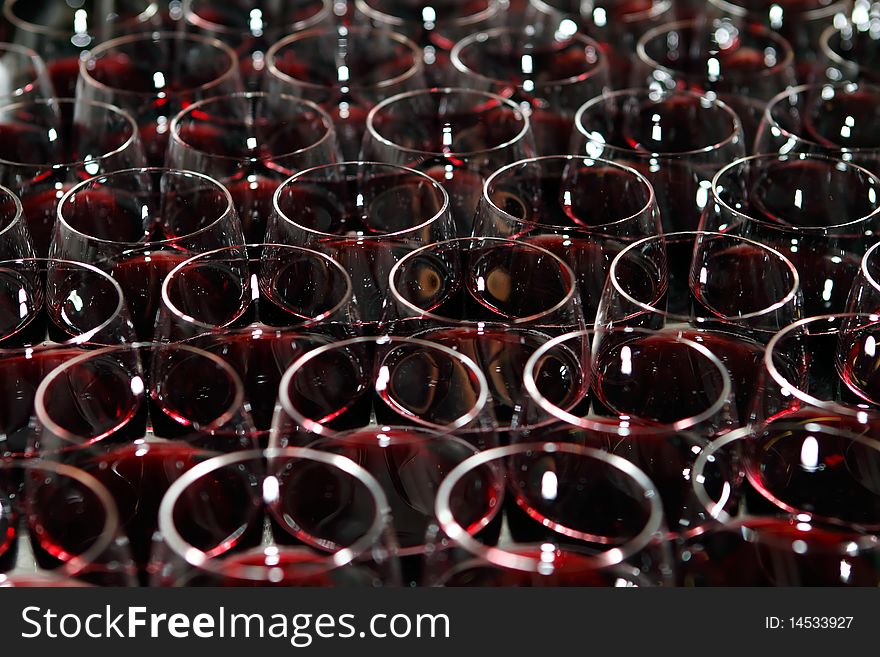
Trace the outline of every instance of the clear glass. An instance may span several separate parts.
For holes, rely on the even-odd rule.
[[[284,94],[242,93],[208,99],[190,105],[173,119],[170,129],[171,136],[166,161],[169,167],[197,171],[210,176],[222,183],[232,194],[243,228],[248,243],[262,243],[272,208],[272,196],[279,185],[293,174],[317,166],[335,163],[341,159],[332,120],[329,115],[313,103]]]
[[[597,97],[580,108],[576,117],[576,132],[572,142],[571,152],[594,158],[604,158],[630,166],[644,175],[653,184],[664,230],[668,232],[697,229],[702,211],[709,200],[711,181],[718,170],[732,161],[745,155],[745,140],[739,118],[728,106],[713,97],[682,91],[644,90],[619,91]]]
[[[97,175],[125,169],[145,166],[145,158],[135,122],[130,115],[115,107],[104,103],[69,99],[43,99],[0,105],[0,181],[20,195],[36,253],[43,257],[47,256],[55,227],[59,203],[65,192],[77,183]]]
[[[307,170],[294,175],[281,185],[274,195],[274,212],[267,231],[267,241],[302,246],[324,252],[341,264],[351,278],[364,332],[374,331],[382,317],[390,273],[394,265],[407,254],[425,245],[449,239],[454,233],[449,207],[449,197],[443,187],[429,176],[409,168],[373,162],[347,162]]]
[[[381,102],[369,114],[362,152],[363,159],[381,161],[409,167],[422,171],[442,184],[448,193],[458,237],[466,237],[472,235],[474,216],[485,181],[490,175],[503,166],[534,155],[535,147],[528,117],[513,100],[485,92],[466,89],[436,88],[400,94]]]
[[[422,52],[418,46],[404,36],[387,30],[365,27],[307,30],[288,36],[274,44],[267,53],[265,90],[272,93],[286,93],[309,100],[319,105],[332,117],[344,158],[348,160],[357,160],[365,132],[368,112],[380,101],[405,91],[422,88],[425,84],[423,72]]]
[[[8,40],[35,50],[46,61],[50,78],[58,97],[74,98],[81,56],[97,44],[117,36],[157,28],[161,20],[159,2],[151,0],[82,0],[78,2],[59,2],[55,0],[6,0],[3,4],[3,17],[12,30]]]
[[[266,55],[269,48],[284,36],[332,24],[333,20],[333,0],[287,0],[283,2],[271,0],[227,0],[221,4],[204,0],[184,0],[182,11],[187,31],[215,38],[227,44],[234,49],[239,59],[242,79],[249,90],[258,91],[265,81]]]
[[[198,35],[179,32],[153,32],[124,36],[104,42],[93,48],[81,62],[76,97],[78,101],[99,101],[115,105],[129,112],[136,121],[149,164],[156,167],[164,165],[171,119],[190,104],[209,97],[227,95],[242,90],[237,56],[231,48],[219,41]]]
[[[750,238],[777,250],[790,260],[798,270],[804,301],[804,315],[808,317],[831,312],[842,312],[861,259],[869,245],[875,240],[876,220],[880,213],[880,178],[853,164],[813,154],[758,155],[736,161],[721,169],[713,181],[701,228]]]
[[[426,566],[427,584],[451,586],[484,575],[508,585],[605,586],[667,583],[671,574],[669,554],[663,540],[666,534],[659,494],[645,474],[628,461],[595,449],[572,444],[543,442],[521,444],[488,450],[463,461],[445,478],[438,491],[435,510],[439,527],[434,550]],[[491,544],[478,532],[485,527],[492,509],[499,509],[504,502],[506,521],[522,523],[523,538]],[[481,505],[486,513],[474,513]]]
[[[4,104],[17,101],[25,101],[37,99],[47,100],[56,95],[44,61],[33,49],[11,43],[0,43],[0,90],[0,99]]]
[[[642,238],[660,234],[659,211],[653,189],[647,179],[631,168],[605,160],[574,156],[553,156],[519,161],[500,169],[487,180],[475,220],[474,235],[517,239],[547,249],[564,260],[576,274],[583,313],[588,324],[592,324],[612,260],[626,246]]]
[[[186,473],[171,486],[159,510],[159,530],[163,542],[154,559],[153,586],[265,586],[356,587],[395,586],[400,584],[400,568],[391,523],[389,503],[379,482],[364,468],[342,455],[302,448],[289,448],[242,452],[209,460]],[[325,494],[313,495],[317,486]]]
[[[218,182],[202,174],[171,169],[146,168],[124,170],[91,178],[71,188],[59,202],[57,227],[50,251],[52,256],[90,263],[110,273],[123,288],[139,340],[152,338],[160,301],[160,290],[163,280],[172,269],[195,254],[225,247],[245,244],[242,230],[230,193]]]
[[[34,250],[26,218],[25,218],[22,204],[17,195],[7,188],[0,186],[0,259],[4,260],[30,257],[34,256]]]
[[[473,34],[456,43],[451,52],[452,65],[457,73],[454,85],[462,87],[487,91],[513,99],[529,116],[537,151],[541,156],[568,153],[576,110],[585,102],[610,88],[608,65],[600,44],[579,34],[566,35],[540,32],[531,27],[503,27]]]

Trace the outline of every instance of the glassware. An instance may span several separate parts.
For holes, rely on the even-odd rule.
[[[127,113],[105,103],[68,99],[39,99],[0,106],[0,180],[20,195],[36,253],[44,258],[48,253],[55,226],[59,202],[65,193],[75,184],[96,175],[145,165],[145,158],[135,122]]]
[[[474,216],[485,180],[500,167],[533,155],[535,148],[528,117],[514,101],[490,93],[466,89],[436,88],[400,94],[378,104],[369,114],[362,152],[363,158],[407,166],[424,172],[442,184],[448,193],[458,237],[466,237],[472,234]]]
[[[576,132],[572,142],[572,152],[592,158],[604,158],[630,166],[644,175],[654,187],[664,231],[669,232],[697,229],[701,213],[709,201],[711,182],[716,172],[730,162],[745,155],[744,136],[739,118],[728,106],[714,98],[684,91],[665,91],[644,89],[613,92],[593,99],[580,108],[576,117]]]
[[[139,339],[148,339],[152,337],[160,302],[160,290],[163,280],[174,267],[195,254],[233,245],[244,245],[242,230],[230,193],[218,182],[202,174],[171,169],[146,168],[125,170],[97,176],[73,186],[60,201],[56,231],[50,250],[51,256],[90,263],[110,273],[123,288]]]
[[[211,176],[228,188],[233,197],[248,243],[262,242],[272,210],[272,196],[283,181],[295,173],[318,166],[335,163],[340,159],[333,123],[329,115],[313,103],[283,94],[242,93],[208,99],[190,105],[172,120],[170,130],[171,135],[166,161],[169,167],[196,171]]]
[[[286,93],[312,101],[321,107],[332,117],[344,158],[348,160],[357,160],[365,131],[368,112],[379,102],[404,91],[421,88],[425,85],[421,49],[401,34],[377,28],[341,26],[337,28],[310,30],[291,35],[275,43],[267,52],[265,90],[274,93]]]
[[[78,101],[99,101],[112,104],[130,113],[138,125],[148,162],[152,166],[164,165],[171,121],[177,113],[194,103],[210,97],[228,95],[242,90],[237,57],[232,49],[219,41],[198,35],[179,32],[155,32],[128,35],[100,43],[81,61],[76,96]]]
[[[449,239],[454,233],[449,207],[449,197],[443,187],[429,176],[409,168],[373,162],[346,162],[306,170],[291,177],[280,186],[274,197],[274,212],[267,231],[267,241],[301,246],[324,252],[341,264],[351,278],[364,332],[375,330],[382,317],[390,270],[401,258],[424,245]]]

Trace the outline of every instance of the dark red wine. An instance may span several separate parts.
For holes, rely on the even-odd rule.
[[[57,97],[62,98],[74,98],[76,95],[76,89],[80,66],[80,58],[77,56],[53,59],[47,62],[47,67],[50,78]]]
[[[602,404],[618,415],[626,415],[648,423],[671,424],[704,414],[721,402],[723,380],[721,373],[713,362],[676,338],[674,334],[661,333],[651,336],[643,336],[622,340],[610,340],[595,353],[595,391]],[[656,377],[662,372],[662,380]]]
[[[880,107],[876,93],[869,90],[855,89],[847,92],[838,92],[830,99],[821,101],[815,100],[800,119],[797,133],[830,149],[851,148],[880,148],[880,119],[878,115]]]
[[[40,275],[35,264],[30,266],[26,260],[20,264],[0,267],[0,348],[6,349],[38,344],[45,338],[45,318],[42,312],[44,301],[44,293]]]
[[[880,577],[880,564],[875,550],[862,553],[847,554],[846,547],[864,541],[865,535],[850,530],[785,520],[751,519],[732,527],[707,532],[688,542],[685,547],[689,559],[680,561],[677,579],[679,586],[861,586],[876,587]]]
[[[0,573],[7,573],[16,566],[18,518],[13,506],[13,502],[5,489],[8,484],[4,481],[4,490],[0,491]]]
[[[122,527],[130,542],[134,559],[142,573],[149,562],[152,537],[158,525],[158,509],[164,494],[172,483],[193,466],[211,457],[212,453],[196,449],[188,445],[176,443],[152,443],[138,442],[80,464],[82,468],[94,476],[109,489],[119,510]]]
[[[9,352],[0,356],[0,458],[24,455],[33,446],[32,441],[35,418],[34,403],[37,388],[48,373],[70,358],[85,353],[80,348],[46,348]]]

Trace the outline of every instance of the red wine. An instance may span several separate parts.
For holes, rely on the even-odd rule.
[[[6,488],[8,484],[4,481],[4,490],[0,491],[0,573],[5,573],[10,571],[16,566],[18,518]],[[7,479],[4,474],[3,480]]]
[[[167,275],[177,266],[190,257],[191,253],[169,250],[148,250],[129,258],[121,259],[114,265],[112,274],[123,289],[138,338],[142,340],[152,339],[156,315],[161,303],[161,285]]]
[[[122,527],[130,542],[133,556],[142,573],[149,562],[152,537],[158,525],[158,508],[164,494],[172,483],[193,466],[211,457],[212,453],[196,449],[190,446],[177,443],[154,443],[138,442],[80,464],[82,468],[94,476],[109,489],[119,510]]]
[[[850,530],[785,520],[751,519],[726,528],[709,531],[688,542],[683,549],[687,557],[680,560],[677,576],[679,586],[876,586],[880,577],[880,566],[876,549],[863,553],[848,554],[845,546],[858,544],[866,536]]]
[[[864,148],[875,149],[880,147],[880,119],[878,115],[880,107],[876,92],[856,88],[845,92],[838,91],[831,99],[820,101],[815,99],[800,118],[796,133],[817,142],[824,147],[836,150],[842,148]],[[790,113],[796,116],[794,110]]]
[[[32,442],[35,419],[34,402],[37,388],[48,373],[68,359],[85,353],[80,348],[41,348],[10,352],[0,356],[0,458],[11,456],[22,456],[34,446]]]
[[[595,391],[602,404],[618,415],[626,415],[648,423],[671,424],[703,414],[719,402],[723,383],[721,373],[709,359],[699,354],[690,346],[678,341],[674,334],[661,333],[650,336],[640,336],[625,340],[615,340],[595,353]],[[662,380],[656,377],[662,372]]]
[[[79,76],[80,60],[79,56],[73,56],[69,57],[52,59],[47,62],[47,67],[50,78],[57,97],[62,98],[75,98],[77,82]]]

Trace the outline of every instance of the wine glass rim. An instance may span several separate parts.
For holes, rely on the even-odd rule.
[[[633,168],[624,164],[601,158],[584,155],[549,155],[522,159],[502,167],[489,176],[483,185],[483,197],[493,210],[503,215],[506,219],[521,224],[526,224],[540,228],[576,228],[578,232],[587,233],[624,225],[646,214],[652,212],[656,204],[655,191],[646,177]],[[534,164],[540,164],[551,161],[573,161],[576,160],[586,160],[592,163],[597,163],[602,166],[621,170],[626,174],[635,178],[647,191],[647,200],[644,206],[634,214],[606,223],[587,226],[559,225],[528,221],[513,216],[498,206],[490,197],[490,187],[497,182],[509,172],[515,169]]]
[[[172,141],[184,148],[215,160],[254,163],[286,158],[306,153],[325,144],[333,138],[334,134],[332,119],[326,111],[311,101],[284,93],[273,93],[258,91],[245,91],[206,98],[190,105],[175,115],[170,124],[169,134]],[[220,154],[202,149],[189,143],[180,134],[182,122],[194,113],[213,103],[226,102],[232,99],[242,99],[249,101],[259,98],[266,99],[280,99],[292,105],[300,105],[317,114],[321,119],[325,129],[323,135],[316,141],[308,145],[289,152],[253,157]]]
[[[318,574],[348,565],[363,555],[376,544],[386,527],[391,511],[387,498],[379,482],[364,468],[347,457],[302,447],[271,447],[265,450],[256,450],[239,451],[214,457],[196,465],[185,472],[173,482],[162,499],[158,513],[158,529],[166,543],[174,553],[189,565],[213,574],[223,574],[222,558],[215,561],[205,552],[189,544],[178,531],[174,519],[175,506],[186,489],[203,477],[226,467],[255,460],[292,459],[321,463],[355,479],[366,488],[373,498],[375,510],[370,526],[364,534],[351,544],[317,562],[324,568],[313,573]],[[236,578],[254,581],[272,581],[267,572],[271,569],[263,566],[245,566],[242,570],[243,575]]]
[[[728,105],[716,97],[685,90],[664,90],[644,88],[629,88],[612,91],[606,91],[583,104],[576,112],[574,124],[576,131],[591,143],[601,143],[602,149],[637,157],[641,159],[661,158],[670,160],[678,158],[708,154],[743,139],[742,125],[738,116]],[[730,120],[732,128],[729,135],[722,140],[704,147],[681,151],[651,152],[622,147],[607,143],[606,141],[596,142],[593,132],[587,130],[583,123],[584,116],[601,103],[628,97],[635,98],[641,96],[646,97],[650,102],[659,103],[675,96],[686,96],[699,101],[703,110],[712,107],[726,114]]]
[[[11,190],[7,186],[0,185],[0,198],[4,197],[12,200],[15,209],[11,217],[5,225],[0,224],[0,239],[3,239],[4,232],[11,231],[16,225],[22,225],[24,221],[24,215],[23,206],[19,197]]]
[[[795,517],[802,522],[818,522],[826,525],[873,532],[880,530],[880,519],[866,522],[858,522],[821,514],[816,512],[798,508],[780,498],[764,483],[764,479],[759,471],[760,463],[753,463],[753,450],[749,450],[744,460],[744,473],[753,488],[763,497],[777,508]],[[810,435],[822,434],[849,441],[870,449],[880,458],[880,442],[865,435],[816,422],[799,422],[781,420],[753,428],[750,444],[755,444],[759,439],[759,434],[763,431],[769,431],[776,435],[795,429],[807,431]]]
[[[672,8],[672,0],[653,0],[651,6],[640,11],[628,12],[624,13],[619,19],[623,22],[635,22],[652,19],[662,15]],[[549,2],[545,0],[529,0],[530,5],[540,12],[546,15],[553,15],[570,16],[566,12],[554,6]]]
[[[185,21],[194,27],[215,33],[235,36],[251,34],[251,29],[240,29],[227,24],[221,23],[205,18],[192,8],[196,0],[184,0],[183,9],[183,16]],[[283,23],[275,27],[297,32],[317,26],[332,15],[333,0],[316,0],[321,3],[321,7],[316,13],[301,20],[288,24]],[[268,29],[274,29],[271,25]]]
[[[96,562],[103,552],[114,543],[121,528],[118,508],[110,492],[105,485],[88,472],[73,466],[39,457],[19,459],[0,459],[0,470],[9,470],[22,469],[32,471],[47,471],[75,481],[83,486],[96,496],[104,512],[104,522],[99,534],[99,539],[90,547],[80,554],[74,555],[53,571],[72,577],[83,574],[89,566]]]
[[[279,386],[278,400],[282,410],[299,426],[318,437],[335,437],[345,432],[334,430],[304,416],[295,406],[290,396],[289,389],[294,376],[310,361],[330,351],[345,349],[356,345],[373,344],[380,346],[395,345],[389,352],[402,346],[418,346],[425,350],[438,351],[446,356],[463,364],[478,383],[479,391],[476,399],[467,413],[444,425],[436,424],[413,415],[409,417],[421,427],[446,433],[465,428],[480,417],[486,408],[489,400],[488,383],[486,376],[474,360],[465,354],[440,344],[415,338],[391,336],[359,337],[330,343],[311,350],[301,356],[289,366],[282,376]],[[274,444],[280,440],[279,427],[273,426],[270,432],[270,441]]]
[[[210,257],[226,252],[244,254],[246,260],[251,260],[247,250],[268,247],[300,252],[336,270],[337,274],[341,273],[346,286],[346,291],[342,299],[331,308],[312,318],[306,318],[303,324],[278,330],[295,331],[315,326],[334,315],[351,302],[353,295],[353,286],[350,276],[340,264],[324,253],[300,246],[270,243],[254,243],[243,246],[227,246],[194,255],[174,267],[164,279],[161,288],[162,307],[167,308],[178,321],[207,330],[212,333],[226,329],[236,318],[223,325],[213,325],[196,319],[180,310],[171,299],[169,292],[171,280],[184,269],[199,261],[211,262]]]
[[[13,26],[34,33],[47,35],[58,38],[66,38],[70,36],[70,32],[31,22],[23,19],[14,11],[14,7],[19,4],[20,0],[5,0],[3,3],[3,15]],[[134,17],[139,21],[148,20],[159,15],[159,10],[158,3],[153,0],[145,0],[145,9]],[[102,22],[106,23],[106,19]]]
[[[604,417],[580,417],[561,408],[550,401],[539,390],[536,376],[538,364],[544,355],[556,347],[572,340],[592,339],[597,335],[611,333],[649,337],[661,335],[662,331],[641,328],[619,327],[593,328],[572,332],[555,337],[536,350],[527,361],[523,374],[523,381],[527,394],[542,410],[563,423],[583,429],[608,433],[620,433],[615,427],[621,427],[621,417],[608,418]],[[729,404],[732,393],[732,384],[730,376],[722,361],[712,352],[703,345],[686,338],[676,331],[666,331],[675,341],[697,352],[699,356],[709,361],[716,369],[722,381],[721,389],[717,399],[701,413],[665,425],[649,424],[631,424],[632,416],[626,415],[626,432],[635,431],[645,434],[679,432],[691,429],[714,417]]]
[[[411,40],[404,35],[385,29],[366,26],[336,27],[316,28],[291,34],[274,43],[266,52],[266,68],[267,74],[283,82],[307,89],[325,90],[335,88],[336,84],[322,84],[294,77],[280,70],[276,63],[279,52],[290,45],[309,39],[320,39],[328,34],[343,35],[347,37],[374,32],[401,45],[409,51],[413,59],[412,65],[398,75],[367,85],[359,85],[355,82],[349,86],[354,89],[383,89],[398,85],[418,75],[423,70],[423,59],[420,48]]]
[[[754,223],[790,233],[810,235],[824,235],[831,231],[848,228],[865,223],[880,216],[880,200],[875,201],[876,207],[866,215],[842,223],[826,226],[798,226],[791,224],[772,224],[762,219],[754,217],[735,208],[725,201],[720,190],[723,177],[731,174],[735,170],[759,161],[774,161],[778,162],[797,161],[820,161],[838,170],[842,167],[854,170],[872,181],[875,188],[880,189],[880,178],[866,169],[852,162],[817,153],[799,153],[794,152],[785,154],[771,153],[755,154],[737,159],[718,170],[712,180],[710,203],[714,202],[742,222]]]
[[[565,454],[600,462],[609,469],[625,476],[636,484],[643,492],[643,498],[649,506],[648,516],[642,529],[619,546],[585,557],[599,568],[619,565],[647,546],[660,535],[664,535],[662,507],[658,493],[654,485],[643,471],[626,459],[593,448],[567,443],[541,442],[529,442],[493,448],[478,453],[461,462],[447,474],[438,489],[435,501],[435,514],[442,532],[469,553],[499,567],[530,572],[541,572],[542,560],[485,544],[474,538],[457,520],[452,509],[451,498],[455,487],[463,477],[477,468],[515,455],[534,452],[554,454]]]
[[[880,252],[880,242],[877,242],[868,249],[861,260],[860,267],[863,274],[870,285],[878,292],[880,292],[880,281],[877,280],[871,272],[868,266],[869,260],[876,255],[876,253]]]
[[[239,71],[239,60],[235,52],[220,40],[189,32],[159,31],[139,32],[104,41],[90,50],[88,56],[80,59],[80,79],[91,86],[112,93],[142,99],[155,98],[158,93],[163,93],[165,98],[175,98],[197,91],[208,91],[237,76]],[[106,53],[120,46],[149,41],[155,43],[169,40],[186,41],[194,42],[221,52],[229,61],[229,66],[211,80],[194,86],[168,91],[140,91],[117,87],[102,82],[90,74],[89,66]]]
[[[110,346],[95,350],[91,350],[67,360],[52,370],[41,381],[34,396],[34,407],[38,425],[50,431],[52,435],[69,444],[60,450],[85,448],[100,443],[126,423],[130,417],[123,418],[120,422],[96,436],[85,438],[70,431],[56,422],[52,417],[44,401],[49,387],[63,373],[88,361],[98,359],[108,355],[125,352],[134,354],[139,371],[141,364],[140,351],[149,349],[151,353],[155,350],[184,351],[199,358],[210,360],[217,368],[225,373],[236,391],[226,409],[209,422],[199,427],[199,430],[210,431],[221,428],[236,417],[242,409],[245,398],[243,383],[235,369],[224,359],[210,352],[182,343],[136,342],[126,344]],[[141,373],[135,375],[141,379],[140,385],[131,385],[131,395],[136,408],[146,403],[144,395],[146,387]]]
[[[725,510],[733,492],[730,482],[726,482],[720,500],[713,500],[706,490],[704,472],[708,465],[714,462],[716,454],[723,448],[739,440],[747,440],[753,435],[753,427],[745,426],[733,430],[709,442],[697,455],[692,466],[690,480],[692,489],[698,501],[711,519],[723,523],[731,521],[735,518]]]
[[[846,66],[855,67],[856,71],[863,68],[862,64],[854,60],[847,59],[831,46],[831,40],[834,35],[839,33],[842,37],[847,29],[852,35],[859,31],[853,29],[856,27],[848,18],[846,23],[840,27],[832,25],[827,27],[821,34],[819,40],[820,49],[823,55],[829,59],[831,63],[837,66]]]
[[[45,257],[28,257],[12,259],[0,261],[0,267],[10,263],[21,263],[28,262],[45,263],[49,265],[57,263],[66,266],[71,266],[87,270],[101,278],[114,289],[117,299],[116,307],[109,317],[93,328],[60,343],[54,343],[46,346],[50,348],[78,346],[86,344],[94,337],[113,324],[122,312],[125,306],[125,300],[124,293],[119,283],[112,276],[95,266],[88,263],[57,258]],[[12,352],[32,352],[40,348],[39,346],[7,349],[0,349],[0,354]]]
[[[505,3],[499,0],[486,0],[486,8],[467,16],[454,17],[447,19],[438,16],[435,25],[441,29],[445,27],[468,27],[489,19],[500,12],[504,7]],[[400,27],[415,24],[415,22],[373,8],[367,0],[354,0],[355,8],[369,19],[393,27]]]
[[[420,319],[428,319],[458,326],[477,326],[491,324],[492,322],[473,320],[459,320],[439,315],[424,309],[408,300],[401,294],[397,284],[397,279],[404,265],[425,253],[464,243],[475,245],[495,244],[501,246],[514,247],[536,251],[543,257],[549,257],[559,268],[567,280],[567,290],[564,296],[550,307],[528,316],[505,320],[505,324],[514,327],[533,324],[560,311],[570,304],[577,302],[577,278],[570,266],[557,255],[543,248],[528,242],[495,237],[461,237],[425,245],[408,253],[397,261],[390,270],[388,279],[389,291],[393,298]]]
[[[806,520],[793,516],[768,516],[747,515],[704,526],[689,534],[688,538],[699,540],[704,537],[726,533],[736,533],[745,541],[789,551],[793,550],[793,542],[791,537],[780,537],[767,532],[775,528],[793,527],[803,532],[805,538],[810,538],[810,530],[816,528],[827,531],[851,534],[845,537],[841,535],[841,540],[833,546],[805,543],[806,554],[814,553],[853,557],[880,550],[880,539],[875,535],[867,532],[861,528],[844,523],[831,523],[811,518]]]
[[[57,222],[67,231],[77,235],[93,243],[126,246],[137,248],[153,248],[192,238],[212,230],[219,224],[228,218],[235,216],[235,207],[231,194],[226,187],[213,178],[203,173],[187,170],[164,167],[141,167],[108,172],[83,180],[72,187],[63,195],[58,204],[56,214]],[[160,172],[162,177],[169,174],[176,176],[196,178],[201,179],[219,191],[226,200],[226,208],[211,223],[185,235],[181,235],[166,239],[146,242],[111,240],[90,235],[73,227],[64,216],[65,204],[78,193],[111,178],[135,175],[148,175]]]
[[[694,30],[702,41],[702,36],[699,31],[703,24],[699,19],[690,19],[671,22],[652,28],[639,38],[636,47],[637,56],[646,65],[657,70],[662,71],[673,78],[686,78],[703,80],[704,76],[700,74],[694,74],[662,64],[647,53],[647,46],[650,41],[668,33],[686,30]],[[744,31],[753,37],[757,37],[773,43],[785,54],[771,67],[749,72],[749,77],[755,77],[760,78],[772,76],[792,65],[794,61],[794,54],[792,45],[781,35],[760,24],[751,24],[735,28]],[[766,52],[766,48],[762,48],[761,52]]]
[[[798,19],[810,21],[824,19],[846,9],[849,4],[849,0],[836,0],[823,7],[816,7],[800,10],[795,9],[793,12]],[[709,4],[729,13],[734,16],[739,17],[759,18],[766,15],[766,11],[749,9],[729,0],[708,0]],[[788,9],[784,11],[791,13]]]
[[[503,35],[512,35],[516,37],[528,37],[532,36],[520,27],[504,26],[489,29],[472,34],[463,38],[456,42],[451,51],[450,56],[452,64],[459,72],[475,79],[489,82],[496,86],[507,86],[511,83],[507,80],[492,77],[470,67],[463,61],[461,56],[464,49],[477,44],[482,44]],[[573,85],[587,80],[598,75],[607,70],[606,56],[599,43],[593,39],[580,33],[575,33],[565,38],[565,47],[572,44],[593,48],[597,56],[597,60],[587,69],[580,73],[563,78],[547,80],[541,80],[535,84],[537,88],[544,88],[554,86]],[[521,88],[522,84],[516,84],[516,88]]]
[[[880,315],[869,313],[837,313],[808,317],[792,323],[775,334],[767,344],[763,360],[764,366],[777,385],[801,402],[815,408],[846,417],[854,417],[861,421],[865,421],[875,413],[866,407],[850,406],[833,401],[820,399],[799,388],[797,384],[790,381],[777,367],[773,357],[780,342],[792,336],[804,335],[803,330],[815,323],[826,322],[830,329],[817,333],[805,333],[808,337],[839,334],[842,330],[838,325],[837,329],[829,327],[847,321],[864,319],[871,323],[880,322]]]
[[[404,153],[448,159],[453,158],[464,158],[501,151],[523,140],[530,131],[530,120],[527,114],[512,100],[492,93],[461,87],[436,87],[428,89],[420,89],[401,93],[385,99],[374,106],[368,114],[366,124],[367,133],[370,137],[383,145]],[[521,121],[522,127],[513,137],[499,144],[486,148],[474,151],[460,152],[447,152],[429,151],[403,146],[382,135],[375,126],[375,117],[392,104],[418,96],[435,95],[451,95],[453,94],[466,94],[490,99],[514,112],[514,116]]]
[[[34,68],[34,77],[27,84],[20,86],[13,90],[8,94],[1,97],[4,104],[14,102],[18,99],[26,97],[27,92],[34,88],[39,84],[41,75],[45,74],[46,70],[45,63],[42,57],[33,49],[15,43],[3,42],[0,45],[0,52],[5,51],[11,53],[20,58],[24,58],[30,60]]]
[[[747,244],[771,255],[785,266],[792,278],[792,285],[784,297],[764,308],[737,316],[722,316],[722,320],[732,320],[745,321],[758,318],[783,308],[796,298],[800,287],[800,276],[794,264],[778,250],[751,239],[737,235],[717,231],[677,231],[643,238],[629,245],[618,253],[612,261],[609,271],[608,279],[615,291],[629,303],[642,311],[653,313],[664,317],[686,322],[693,320],[692,316],[671,313],[656,306],[656,298],[649,303],[636,299],[619,285],[617,273],[619,264],[627,254],[634,252],[652,242],[661,241],[664,245],[670,239],[684,236],[699,239],[705,236],[730,240]]]
[[[399,165],[382,162],[354,160],[316,166],[297,172],[280,184],[273,194],[273,210],[281,220],[302,231],[310,234],[328,238],[343,238],[339,234],[322,231],[301,224],[296,219],[289,216],[282,210],[279,202],[283,191],[291,184],[297,184],[313,174],[333,169],[345,170],[364,167],[389,169],[423,180],[428,183],[435,192],[439,192],[442,202],[439,209],[429,218],[415,225],[394,231],[358,236],[359,241],[366,241],[373,242],[403,236],[420,231],[438,222],[448,214],[450,202],[448,193],[442,185],[426,174],[415,169]]]
[[[0,163],[20,169],[53,170],[85,167],[103,162],[126,151],[138,140],[138,129],[136,121],[130,114],[118,106],[96,100],[54,97],[45,99],[39,98],[8,103],[0,103],[0,112],[12,111],[32,105],[58,105],[81,106],[85,105],[99,108],[117,115],[127,122],[131,131],[127,139],[123,143],[109,151],[96,155],[89,155],[87,159],[60,163],[53,161],[41,163],[11,161],[0,156]]]
[[[854,154],[867,153],[876,153],[880,147],[869,147],[829,146],[821,144],[814,139],[794,132],[783,127],[775,117],[774,110],[786,100],[796,100],[801,94],[820,93],[826,89],[835,90],[832,98],[836,97],[838,91],[848,94],[864,89],[880,97],[880,87],[869,83],[848,81],[826,82],[807,84],[790,87],[773,97],[768,103],[763,113],[763,120],[775,135],[776,131],[781,136],[786,136],[790,142],[794,140],[829,153]],[[795,148],[794,144],[789,148]]]

